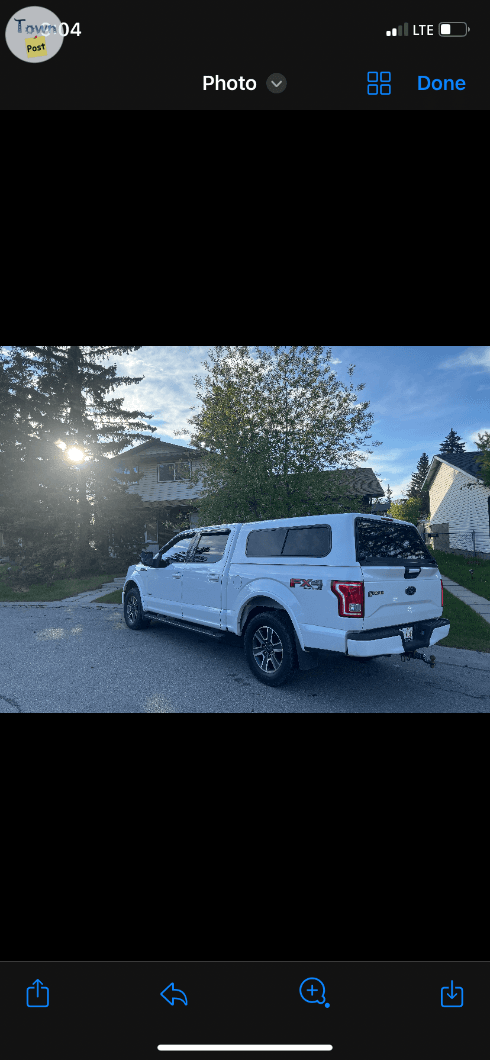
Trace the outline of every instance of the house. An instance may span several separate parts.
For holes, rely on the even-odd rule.
[[[145,471],[139,482],[127,488],[130,493],[138,492],[145,506],[149,508],[149,516],[144,533],[144,545],[147,550],[156,553],[169,537],[168,531],[162,531],[156,518],[151,516],[151,507],[156,502],[175,509],[176,515],[188,513],[189,526],[199,526],[199,512],[190,513],[190,508],[197,508],[202,489],[198,484],[189,489],[186,480],[192,468],[193,473],[205,454],[201,451],[163,441],[155,437],[120,454],[115,459],[119,473],[130,472],[132,468]],[[360,467],[341,471],[342,479],[348,483],[348,495],[359,498],[362,504],[372,504],[378,497],[384,497],[384,490],[371,468]],[[328,477],[333,473],[325,470],[326,496],[328,496]]]
[[[477,451],[451,454],[437,454],[433,458],[422,488],[429,488],[430,504],[430,520],[424,524],[426,534],[438,534],[438,537],[428,537],[436,549],[461,554],[474,551],[482,557],[488,558],[490,551],[490,487],[483,485],[481,467],[474,459],[482,453]]]
[[[148,519],[142,530],[142,548],[155,554],[158,550],[172,535],[166,527],[159,526],[158,519],[151,509],[156,505],[175,510],[176,519],[179,515],[186,515],[190,527],[199,525],[199,514],[190,510],[197,507],[202,488],[198,485],[189,488],[188,479],[190,472],[195,470],[204,452],[180,445],[161,441],[159,437],[154,437],[113,457],[115,469],[120,474],[143,471],[140,480],[127,488],[127,493],[139,493],[144,507],[148,507]],[[341,470],[342,481],[347,484],[348,495],[363,505],[371,505],[378,514],[389,507],[389,500],[382,506],[378,508],[378,499],[385,496],[383,489],[372,469],[364,467]],[[328,479],[332,472],[324,471],[326,486],[326,498],[330,496],[328,488]],[[0,555],[3,541],[0,533]]]
[[[117,470],[120,474],[143,471],[142,477],[137,484],[128,487],[127,493],[139,493],[144,506],[149,508],[147,523],[142,531],[142,547],[155,554],[161,546],[171,536],[166,529],[159,528],[158,519],[151,514],[151,509],[155,502],[170,510],[174,509],[176,517],[194,507],[196,499],[201,495],[201,489],[195,485],[189,490],[188,478],[191,472],[195,471],[197,462],[202,458],[200,452],[181,445],[163,442],[158,438],[154,437],[112,458],[117,462]],[[198,514],[193,513],[189,515],[189,526],[197,526]]]

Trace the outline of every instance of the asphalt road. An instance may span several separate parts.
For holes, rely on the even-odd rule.
[[[437,657],[434,669],[419,661],[404,662],[394,656],[363,664],[339,654],[322,654],[317,670],[296,673],[291,681],[278,689],[267,688],[254,678],[246,662],[241,638],[229,633],[222,641],[154,622],[147,630],[131,631],[125,624],[121,605],[106,604],[41,606],[0,604],[0,713],[458,713],[490,713],[490,654],[438,646],[424,651]]]

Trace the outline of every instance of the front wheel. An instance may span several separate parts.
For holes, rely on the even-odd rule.
[[[149,627],[151,620],[143,617],[143,611],[140,594],[137,588],[132,588],[125,594],[124,605],[124,616],[127,626],[133,630],[145,629]]]
[[[251,670],[255,677],[264,684],[276,687],[283,684],[292,677],[297,665],[297,659],[294,640],[294,634],[287,621],[277,616],[277,612],[271,611],[259,614],[252,619],[246,629],[244,639],[244,648],[247,660]]]

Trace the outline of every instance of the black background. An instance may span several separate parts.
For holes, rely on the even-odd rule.
[[[3,1055],[9,1060],[103,1058],[118,1060],[152,1060],[165,1055],[157,1050],[158,1043],[333,1044],[332,1060],[404,1060],[409,1057],[419,1060],[478,1060],[488,1055],[486,1018],[490,981],[489,962],[61,962],[29,961],[0,964]],[[304,1002],[298,993],[302,980],[313,976],[323,980],[330,1008]],[[27,1009],[26,988],[38,977],[50,991],[49,1009]],[[462,1009],[441,1009],[440,990],[451,982],[464,988],[464,1004]],[[177,1000],[172,1008],[159,994],[172,982],[188,996],[188,1006]],[[191,1054],[171,1054],[167,1060],[191,1060]],[[231,1060],[226,1054],[207,1054],[208,1060]],[[295,1054],[284,1054],[287,1060],[294,1060]]]
[[[490,25],[490,6],[470,0],[459,0],[456,6],[446,0],[432,0],[409,12],[404,0],[374,5],[343,0],[334,6],[322,0],[281,1],[197,0],[163,5],[149,0],[143,5],[105,3],[97,7],[80,0],[55,0],[52,6],[57,17],[71,26],[79,21],[81,36],[66,36],[59,53],[37,70],[14,56],[3,41],[2,78],[2,109],[59,110],[194,110],[235,109],[296,110],[489,109],[490,93],[486,54]],[[256,91],[202,91],[204,75],[256,80]],[[467,85],[463,91],[417,91],[418,74],[433,78],[463,79]],[[434,37],[386,38],[386,29],[405,23],[434,25]],[[367,71],[391,71],[391,96],[367,96]],[[468,22],[471,32],[463,39],[445,39],[438,37],[437,23],[451,18]],[[286,76],[287,89],[275,96],[265,87],[268,76],[277,72]],[[19,8],[15,3],[1,3],[4,28]]]

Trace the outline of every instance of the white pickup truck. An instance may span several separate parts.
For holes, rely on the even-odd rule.
[[[318,666],[319,651],[338,652],[363,662],[392,654],[436,664],[417,649],[433,645],[449,634],[449,622],[443,618],[443,584],[437,564],[413,524],[381,516],[348,513],[219,525],[181,532],[156,554],[142,553],[140,562],[129,569],[122,595],[126,625],[133,630],[147,628],[153,619],[222,639],[227,631],[243,638],[245,654],[253,674],[266,685],[282,685],[297,669],[308,670]]]

